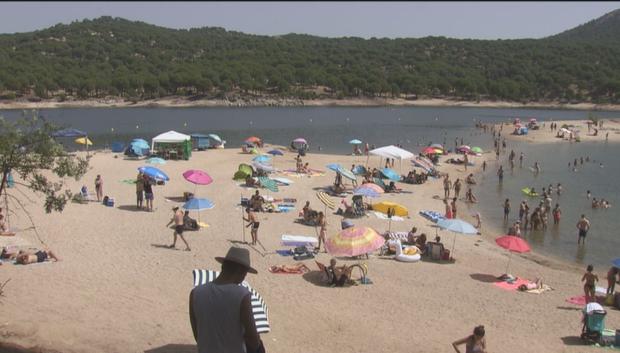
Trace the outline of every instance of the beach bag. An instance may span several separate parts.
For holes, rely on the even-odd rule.
[[[103,200],[103,204],[107,206],[108,204],[109,197],[108,196],[104,196]]]
[[[294,247],[293,253],[296,255],[302,255],[307,253],[308,251],[306,247],[307,246],[299,246],[295,248]]]

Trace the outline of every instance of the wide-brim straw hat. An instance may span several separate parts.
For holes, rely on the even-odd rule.
[[[257,270],[251,267],[249,250],[244,248],[236,247],[231,247],[228,251],[225,257],[215,257],[216,261],[222,263],[225,261],[229,261],[234,262],[247,268],[249,273],[258,274]]]

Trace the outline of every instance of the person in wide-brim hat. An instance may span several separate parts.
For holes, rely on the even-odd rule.
[[[246,268],[248,273],[257,274],[257,270],[252,267],[251,266],[249,250],[244,248],[236,247],[231,247],[228,251],[225,257],[215,257],[216,261],[220,263],[224,263],[226,261],[232,262],[242,266]]]

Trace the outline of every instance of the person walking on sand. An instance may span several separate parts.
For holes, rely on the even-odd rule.
[[[454,189],[455,198],[457,198],[459,197],[462,185],[461,180],[458,178],[457,178],[453,185]]]
[[[500,165],[498,170],[497,173],[499,180],[500,184],[503,180],[503,174],[504,176],[503,166]]]
[[[617,278],[620,271],[617,267],[613,266],[612,266],[608,272],[607,275],[608,287],[606,292],[607,296],[615,294],[614,293],[615,287],[616,281],[617,283]]]
[[[452,344],[454,349],[457,353],[461,353],[458,346],[465,344],[465,353],[487,353],[486,347],[485,332],[484,326],[481,325],[474,328],[473,334],[469,336],[459,340],[453,342]]]
[[[576,225],[576,226],[579,231],[578,243],[579,245],[582,241],[583,238],[583,244],[585,244],[585,240],[587,233],[590,228],[590,221],[586,218],[584,214],[582,214],[580,219]]]
[[[588,303],[596,301],[595,292],[595,285],[598,281],[598,277],[596,274],[592,273],[593,269],[593,265],[587,265],[587,272],[583,276],[581,282],[585,281],[584,287],[584,291],[586,300],[586,303]]]
[[[456,203],[457,199],[458,198],[454,197],[451,203],[452,215],[453,218],[457,218],[457,208]]]
[[[449,178],[449,174],[446,174],[446,175],[443,182],[444,190],[444,198],[447,199],[449,198],[450,194],[450,190],[452,186],[452,184]]]
[[[140,171],[136,179],[136,193],[137,207],[138,209],[142,209],[143,205],[144,195],[144,175]]]
[[[325,245],[326,239],[326,227],[327,223],[325,219],[325,216],[323,212],[319,212],[318,215],[317,225],[320,227],[319,235],[318,244],[317,248],[315,250],[320,252],[321,246],[321,244]]]
[[[97,198],[98,202],[101,202],[103,197],[103,180],[101,176],[102,175],[97,175],[96,179],[95,180],[95,186]]]
[[[467,167],[469,163],[469,160],[468,155],[466,152],[464,155],[464,165],[465,171],[467,171]]]
[[[256,245],[258,238],[257,232],[260,224],[257,220],[255,215],[251,208],[247,206],[246,211],[248,215],[248,219],[244,218],[243,217],[244,221],[249,222],[246,226],[247,227],[252,227],[251,229],[251,233],[252,241],[251,245]]]
[[[167,247],[172,249],[176,248],[177,234],[186,245],[186,251],[191,251],[191,250],[187,242],[183,237],[184,225],[184,215],[183,211],[178,208],[180,207],[175,207],[171,209],[174,213],[172,218],[166,226],[167,227],[174,223],[175,226],[173,236],[173,243]]]
[[[152,212],[153,212],[153,202],[154,196],[152,186],[153,185],[151,179],[147,176],[143,176],[144,191],[145,195],[146,203],[146,207],[147,211]]]
[[[189,317],[193,335],[197,344],[197,353],[225,352],[230,353],[264,353],[265,349],[257,331],[253,314],[250,291],[245,287],[240,285],[248,273],[256,274],[257,272],[251,265],[249,250],[238,247],[231,247],[225,257],[215,257],[216,261],[222,264],[219,276],[212,282],[200,285],[191,290],[189,297]]]
[[[485,172],[486,168],[487,165],[486,160],[484,160],[482,166],[483,172]]]
[[[522,168],[524,157],[524,153],[522,152],[520,153],[519,162],[519,167]]]
[[[510,212],[510,203],[508,197],[503,204],[504,212],[504,221],[508,221],[508,217]]]

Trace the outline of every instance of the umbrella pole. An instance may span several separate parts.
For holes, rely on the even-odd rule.
[[[454,234],[453,245],[452,250],[451,257],[454,257],[455,250],[456,234],[456,233]]]
[[[245,236],[245,229],[243,213],[243,206],[241,206],[241,211],[242,229],[243,239],[243,243],[246,243]],[[241,203],[242,195],[242,194],[240,194],[240,201]]]
[[[508,273],[509,266],[511,261],[512,253],[513,252],[509,251],[509,260],[507,264],[505,274],[509,274]]]

